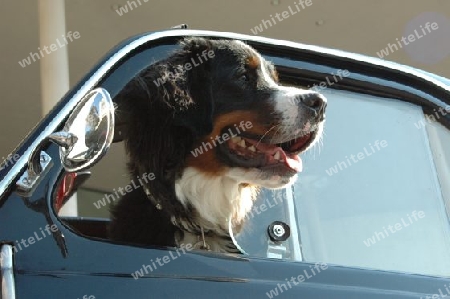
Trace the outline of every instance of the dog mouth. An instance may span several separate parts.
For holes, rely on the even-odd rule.
[[[302,171],[302,160],[298,155],[306,150],[316,137],[318,131],[311,131],[294,138],[281,143],[268,143],[262,142],[260,137],[246,135],[234,136],[226,143],[222,144],[222,153],[226,156],[227,160],[231,161],[234,166],[249,168],[257,168],[261,170],[271,170],[280,174],[287,172],[293,174]]]

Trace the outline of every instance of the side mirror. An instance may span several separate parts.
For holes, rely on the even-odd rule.
[[[90,168],[102,158],[109,148],[113,140],[114,134],[114,105],[108,92],[102,88],[97,88],[88,93],[78,104],[69,116],[62,131],[53,133],[48,136],[35,148],[28,162],[28,169],[19,180],[17,184],[20,192],[25,193],[32,192],[33,188],[42,176],[51,165],[51,158],[42,149],[49,141],[60,145],[60,157],[62,165],[67,172],[77,172]]]
[[[60,158],[63,166],[67,172],[74,172],[90,168],[102,158],[109,148],[112,142],[114,135],[114,105],[108,92],[101,87],[92,91],[85,96],[75,108],[69,117],[62,131],[50,135],[49,139],[61,146],[60,149]]]

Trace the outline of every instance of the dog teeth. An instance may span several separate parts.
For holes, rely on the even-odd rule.
[[[280,160],[281,154],[280,156],[280,152],[277,151],[274,155],[273,158],[276,160]]]
[[[251,152],[256,152],[256,149],[253,145],[249,147],[248,150],[253,151]]]
[[[246,146],[245,140],[242,139],[239,144],[240,146],[245,148]]]
[[[239,137],[232,137],[231,140],[233,143],[238,144],[241,140],[243,138]]]

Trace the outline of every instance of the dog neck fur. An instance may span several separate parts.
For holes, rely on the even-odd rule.
[[[197,214],[195,220],[196,224],[201,227],[206,231],[213,231],[220,234],[228,235],[228,222],[231,221],[232,228],[241,227],[246,215],[251,209],[256,196],[256,191],[255,187],[244,184],[231,177],[225,175],[217,176],[212,176],[204,173],[192,167],[188,167],[184,171],[180,179],[175,182],[175,189],[178,200],[186,207],[189,205],[194,207]]]

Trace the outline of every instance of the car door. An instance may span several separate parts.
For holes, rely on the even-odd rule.
[[[341,246],[342,255],[328,259],[325,253],[333,251],[332,232],[329,228],[320,230],[321,224],[331,225],[322,217],[302,217],[303,211],[321,213],[316,207],[304,207],[310,202],[301,197],[303,187],[314,190],[299,183],[285,191],[292,205],[288,210],[287,220],[293,229],[288,260],[250,251],[248,255],[229,255],[191,250],[187,248],[161,248],[113,243],[106,238],[107,220],[59,217],[56,210],[58,196],[70,174],[64,171],[60,158],[59,146],[45,140],[46,136],[61,130],[75,106],[94,88],[100,88],[114,98],[133,76],[153,62],[168,56],[181,37],[197,35],[219,38],[236,38],[248,42],[276,65],[282,82],[311,88],[330,93],[337,89],[349,92],[350,101],[343,103],[340,109],[360,109],[352,106],[359,98],[369,95],[407,102],[422,111],[422,107],[432,109],[448,105],[449,88],[445,81],[408,68],[356,55],[283,41],[227,33],[187,30],[171,30],[140,35],[124,42],[111,51],[77,86],[73,88],[24,141],[15,152],[21,158],[1,171],[0,200],[0,241],[2,245],[2,299],[18,298],[273,298],[278,296],[288,298],[424,298],[444,292],[450,281],[442,275],[404,271],[400,268],[388,268],[346,261],[342,258],[351,255]],[[44,168],[31,188],[24,190],[24,173],[32,162],[33,155]],[[307,178],[311,178],[311,185],[326,189],[308,169]],[[116,119],[115,141],[120,143],[121,119]],[[345,124],[335,113],[334,126]],[[343,211],[352,209],[351,202],[340,206]],[[266,222],[260,236],[266,239]],[[448,118],[443,118],[442,124],[449,126]],[[405,140],[411,146],[415,146],[414,140]],[[383,111],[403,109],[395,106]],[[352,133],[350,128],[342,133]],[[437,227],[445,232],[446,227]],[[330,188],[327,192],[338,192]]]

